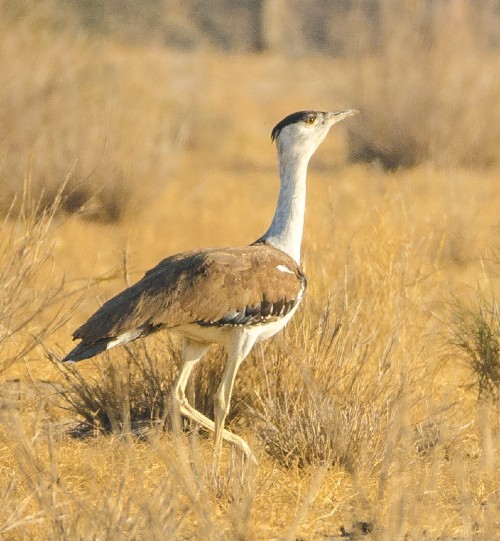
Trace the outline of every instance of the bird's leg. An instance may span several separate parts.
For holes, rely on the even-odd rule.
[[[256,462],[252,452],[244,440],[230,433],[224,429],[225,420],[230,408],[230,404],[234,382],[239,367],[254,345],[255,340],[246,333],[242,332],[228,345],[228,355],[226,367],[215,397],[214,406],[215,432],[215,443],[213,459],[214,467],[214,471],[217,471],[223,439],[233,442],[236,437],[240,440],[240,446],[250,460]],[[227,434],[231,434],[231,438],[227,437]]]
[[[186,387],[191,373],[196,364],[205,354],[209,346],[209,344],[201,343],[186,339],[186,340],[183,352],[183,361],[176,381],[172,390],[172,396],[174,404],[180,406],[187,401],[186,396]]]
[[[195,341],[187,340],[183,354],[183,362],[177,379],[172,390],[172,400],[175,411],[199,424],[207,430],[215,433],[215,426],[214,422],[205,416],[188,403],[185,393],[185,391],[189,377],[196,363],[202,358],[209,346]],[[251,450],[243,439],[226,430],[223,430],[223,438],[240,448],[246,456],[251,457],[252,455]]]

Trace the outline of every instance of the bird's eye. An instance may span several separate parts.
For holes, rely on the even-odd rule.
[[[316,116],[312,115],[308,115],[304,120],[305,123],[309,125],[310,125],[314,124],[316,120]]]

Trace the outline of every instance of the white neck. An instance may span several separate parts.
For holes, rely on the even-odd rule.
[[[300,262],[301,244],[303,231],[306,199],[306,180],[307,168],[310,157],[309,153],[301,154],[278,144],[278,152],[280,183],[280,189],[277,206],[271,225],[263,237],[269,243],[288,254],[298,263]]]

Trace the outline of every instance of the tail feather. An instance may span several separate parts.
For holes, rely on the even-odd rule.
[[[62,363],[71,362],[77,362],[86,359],[90,358],[108,349],[108,345],[113,339],[108,338],[104,338],[91,343],[81,342],[62,359]]]
[[[149,334],[155,332],[161,328],[161,326],[157,326],[147,325],[123,333],[115,337],[104,337],[91,342],[86,342],[84,337],[82,340],[62,361],[63,363],[68,362],[77,362],[94,356],[113,347],[127,343]]]

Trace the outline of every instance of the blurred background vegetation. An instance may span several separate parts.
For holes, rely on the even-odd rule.
[[[494,0],[445,0],[441,1],[345,0],[340,1],[228,0],[150,0],[140,3],[123,0],[1,0],[0,5],[0,177],[3,187],[0,206],[4,215],[30,170],[34,191],[50,205],[63,179],[68,178],[62,208],[96,219],[113,222],[128,211],[141,206],[162,186],[184,154],[203,151],[206,162],[226,160],[232,154],[231,166],[259,162],[253,151],[264,118],[268,130],[287,110],[276,105],[288,103],[290,108],[356,107],[364,113],[347,128],[349,160],[373,163],[391,170],[427,162],[441,166],[490,167],[498,165],[500,153],[500,110],[499,89],[500,5]]]
[[[183,50],[194,50],[201,47],[210,47],[229,52],[254,52],[271,51],[278,54],[309,54],[314,53],[346,57],[355,53],[369,54],[381,49],[389,29],[388,24],[394,25],[393,32],[410,16],[416,14],[414,32],[422,33],[428,44],[435,38],[437,17],[441,25],[451,19],[455,24],[466,20],[468,25],[481,24],[481,39],[492,47],[500,45],[498,3],[490,0],[477,0],[473,3],[466,0],[423,0],[416,2],[397,2],[393,0],[340,0],[333,2],[326,0],[214,0],[210,2],[199,0],[147,0],[139,3],[128,0],[56,0],[35,2],[28,0],[3,0],[5,11],[9,17],[22,18],[35,7],[44,9],[38,15],[52,20],[55,29],[71,22],[86,32],[110,36],[119,40],[144,44],[155,44]],[[387,19],[399,13],[404,19]]]

